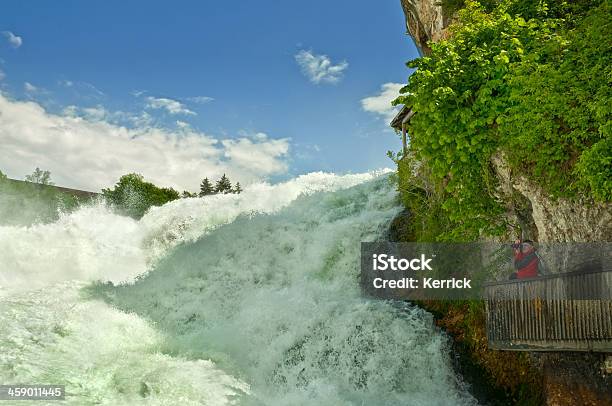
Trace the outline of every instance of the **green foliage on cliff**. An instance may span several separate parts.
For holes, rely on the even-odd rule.
[[[544,3],[522,0],[504,0],[483,4],[467,0],[458,14],[449,38],[431,45],[431,54],[409,62],[408,66],[416,69],[396,103],[411,105],[416,113],[409,127],[411,157],[404,157],[400,166],[400,184],[415,184],[413,177],[419,177],[428,200],[434,195],[433,207],[423,207],[423,201],[411,202],[414,207],[437,212],[436,225],[447,230],[435,239],[475,239],[481,234],[499,234],[504,228],[501,203],[495,195],[496,184],[490,162],[493,153],[504,151],[513,171],[533,180],[554,197],[588,196],[601,201],[612,201],[612,0]],[[423,166],[415,171],[409,160],[420,162]]]
[[[151,183],[144,180],[143,175],[132,173],[121,177],[113,189],[102,189],[103,195],[109,203],[117,208],[123,213],[137,219],[141,218],[151,206],[160,206],[166,203],[179,198],[179,193],[175,190],[171,188],[160,188]]]

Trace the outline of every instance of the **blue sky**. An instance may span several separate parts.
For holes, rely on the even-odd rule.
[[[28,1],[4,3],[0,22],[1,89],[7,109],[24,100],[42,106],[53,121],[67,116],[119,126],[164,128],[164,136],[179,131],[206,135],[222,146],[214,159],[228,161],[227,148],[233,148],[233,156],[246,158],[249,146],[266,144],[254,155],[270,153],[273,159],[282,161],[282,167],[251,172],[245,182],[261,177],[275,179],[313,171],[358,172],[391,165],[385,151],[399,149],[399,138],[385,127],[391,112],[380,97],[383,84],[388,84],[386,98],[409,76],[404,62],[418,55],[411,39],[407,36],[399,0],[342,1],[338,0],[280,1],[142,1]],[[7,133],[9,128],[28,133],[26,113],[22,124],[0,120],[0,133],[24,159],[37,155],[25,151],[35,144],[21,145]],[[67,166],[46,155],[43,163],[27,162],[32,166],[47,164],[63,183],[87,187],[85,180],[71,180]],[[15,177],[23,177],[27,165],[10,162],[10,150],[0,151],[0,169]],[[159,181],[190,187],[191,183],[166,178]],[[268,145],[273,140],[286,140],[287,151],[280,151],[280,144]],[[247,166],[244,162],[233,169],[235,176]],[[114,170],[129,169],[129,162],[122,162],[123,167]]]

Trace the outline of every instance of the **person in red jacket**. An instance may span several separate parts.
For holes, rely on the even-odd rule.
[[[516,270],[511,276],[510,279],[516,279],[533,278],[538,276],[539,259],[535,251],[534,243],[530,240],[526,240],[522,242],[520,240],[516,240],[512,246],[514,251],[514,266]]]

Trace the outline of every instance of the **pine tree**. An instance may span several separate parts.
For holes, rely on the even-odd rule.
[[[239,194],[243,191],[242,190],[241,186],[239,182],[236,182],[235,187],[234,185],[233,193],[238,194]]]
[[[200,184],[200,188],[199,197],[201,197],[214,194],[216,192],[215,191],[211,183],[208,179],[209,178],[204,178]]]
[[[182,193],[181,197],[184,198],[190,198],[197,197],[199,196],[195,193],[194,193],[184,190]]]
[[[231,193],[232,191],[232,186],[230,181],[224,173],[223,175],[216,183],[215,188],[215,192],[224,194]]]

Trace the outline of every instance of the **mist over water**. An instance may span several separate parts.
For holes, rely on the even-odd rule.
[[[370,174],[339,176],[315,172],[278,185],[255,185],[239,195],[215,196],[203,199],[185,199],[151,210],[140,222],[116,215],[100,204],[78,210],[54,223],[29,227],[0,227],[0,325],[7,327],[0,330],[0,382],[65,384],[70,395],[68,404],[151,405],[458,405],[475,403],[451,369],[447,339],[434,328],[430,315],[406,304],[363,299],[359,287],[359,242],[381,239],[391,218],[399,211],[394,188],[387,177]]]

